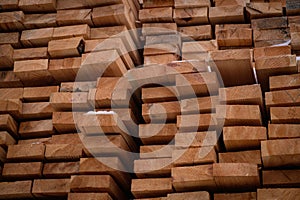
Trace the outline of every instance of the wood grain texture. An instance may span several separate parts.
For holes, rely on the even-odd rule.
[[[32,190],[32,194],[37,197],[62,197],[67,196],[67,195],[70,191],[70,179],[35,179],[33,183]]]
[[[298,197],[300,193],[300,189],[298,188],[270,188],[268,189],[258,189],[257,192],[257,200],[270,200],[276,198],[283,198],[287,200],[292,200]]]
[[[182,26],[188,26],[195,25],[208,24],[208,8],[206,7],[202,7],[200,8],[175,8],[173,14],[173,18],[177,25]]]
[[[42,174],[41,172],[42,170],[43,165],[42,162],[31,162],[27,163],[5,163],[3,169],[2,176],[6,178],[13,179],[18,179],[22,178],[23,179],[27,179],[40,178]]]
[[[11,69],[11,68],[13,65],[13,58],[14,52],[13,48],[10,44],[6,44],[4,45],[0,45],[0,69]]]
[[[31,198],[33,197],[31,193],[32,182],[31,180],[29,181],[25,181],[7,182],[1,182],[0,185],[0,197],[1,199],[14,198]]]
[[[7,155],[7,159],[11,161],[41,161],[44,159],[45,145],[43,144],[25,144],[21,145],[17,144],[19,145],[10,145],[8,148]]]

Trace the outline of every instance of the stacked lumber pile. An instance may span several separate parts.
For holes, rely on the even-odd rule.
[[[300,72],[300,2],[291,0],[106,0],[0,0],[0,199],[151,199],[155,200],[178,199],[246,199],[297,199],[300,194],[299,184],[300,156]]]

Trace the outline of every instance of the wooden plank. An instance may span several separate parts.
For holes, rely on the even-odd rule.
[[[263,91],[268,91],[269,87],[269,83],[268,81],[270,76],[283,75],[291,74],[293,73],[297,73],[296,56],[294,55],[284,55],[280,56],[268,57],[257,59],[255,63],[255,67],[259,83],[260,83]]]
[[[4,178],[11,179],[20,179],[20,178],[24,179],[29,179],[40,178],[42,174],[42,169],[43,165],[42,162],[29,162],[27,163],[5,163],[3,169],[2,175]]]
[[[31,193],[32,180],[29,181],[25,181],[7,182],[1,182],[0,185],[0,199],[4,199],[23,198],[31,198],[33,197]]]
[[[26,14],[24,20],[24,25],[26,29],[35,29],[40,28],[55,27],[57,26],[56,19],[57,14],[55,13],[45,13],[41,14]]]
[[[80,164],[79,173],[82,175],[96,175],[94,174],[101,175],[110,175],[116,182],[118,184],[123,188],[126,190],[130,190],[130,183],[131,179],[130,175],[120,170],[127,170],[126,168],[118,157],[108,157],[104,158],[81,158],[80,160]],[[114,165],[114,168],[109,167]],[[109,166],[106,165],[109,163]]]
[[[73,37],[75,38],[71,38],[56,40],[51,40],[48,44],[48,52],[51,58],[60,58],[81,56],[81,55],[84,51],[84,41],[82,37]]]
[[[242,151],[232,152],[220,153],[218,154],[219,162],[220,163],[251,163],[256,164],[260,166],[262,165],[261,157],[261,153],[260,150],[250,150],[246,151]]]
[[[43,144],[25,144],[21,145],[20,144],[16,145],[11,145],[8,147],[7,156],[7,160],[10,161],[41,161],[44,159],[45,145]]]
[[[123,62],[118,53],[117,50],[108,50],[106,51],[96,52],[82,55],[82,68],[84,68],[87,74],[87,76],[83,75],[83,77],[90,77],[90,82],[93,78],[95,80],[100,76],[120,77],[121,76],[127,71],[126,67]]]
[[[214,0],[215,5],[216,7],[223,6],[230,6],[239,5],[245,7],[247,3],[250,3],[250,0]]]
[[[83,145],[81,144],[75,144],[77,145],[71,144],[46,144],[45,154],[45,158],[48,160],[61,160],[66,161],[79,160],[83,155]]]
[[[296,124],[300,122],[300,117],[299,113],[300,107],[271,107],[270,109],[271,123],[276,124],[284,123],[291,124]]]
[[[299,178],[300,171],[296,169],[291,169],[293,170],[264,170],[262,171],[263,185],[265,187],[296,187],[300,185]]]
[[[186,41],[193,40],[205,40],[212,39],[212,29],[211,25],[201,25],[199,26],[194,26],[182,27],[178,27],[178,32],[181,33],[182,39]]]
[[[262,94],[261,88],[259,84],[253,84],[255,85],[250,85],[238,86],[226,88],[220,88],[219,91],[219,100],[221,104],[240,105],[259,105],[262,110],[264,107],[263,99]]]
[[[56,1],[54,0],[40,0],[36,1],[28,0],[19,0],[19,5],[18,5],[20,9],[26,12],[55,12],[56,10]]]
[[[49,120],[30,121],[22,122],[20,123],[19,132],[21,138],[26,138],[43,137],[47,137],[51,136],[54,132],[53,125],[52,126],[52,121],[51,119]]]
[[[299,37],[300,39],[300,32],[291,32],[291,45],[293,50],[300,50]]]
[[[67,195],[70,191],[70,179],[35,179],[33,183],[32,190],[32,194],[36,197],[62,197],[67,196]]]
[[[52,135],[51,139],[51,143],[54,144],[81,144],[82,142],[81,138],[80,138],[79,134],[75,133],[76,134],[64,134],[56,135]]]
[[[200,191],[198,192],[190,192],[178,193],[168,194],[167,200],[178,200],[182,199],[191,200],[195,199],[208,200],[210,199],[210,194],[206,191]]]
[[[270,47],[266,47],[254,48],[253,51],[254,60],[256,61],[257,59],[265,57],[274,56],[287,55],[292,53],[291,50],[291,46],[268,46]]]
[[[270,29],[283,28],[287,28],[288,26],[288,22],[287,17],[273,17],[269,18],[255,19],[251,20],[251,27],[254,29]]]
[[[148,159],[165,158],[170,158],[172,157],[172,153],[174,149],[174,146],[172,145],[143,145],[145,146],[140,146],[140,159]]]
[[[210,65],[213,69],[214,68],[219,71],[225,87],[254,84],[255,82],[253,71],[251,63],[251,53],[249,49],[236,49],[234,50],[230,50],[214,51],[210,53]]]
[[[235,6],[228,6],[210,7],[209,10],[209,21],[213,24],[222,24],[231,23],[229,24],[236,23],[244,23],[245,19],[244,18],[244,7],[242,6],[237,5]]]
[[[172,179],[170,178],[148,178],[146,179],[134,179],[132,180],[131,191],[133,194],[135,198],[139,198],[154,197],[164,196],[173,191],[172,186]]]
[[[216,117],[217,119],[219,124],[223,124],[224,122],[224,126],[235,126],[239,125],[248,126],[261,126],[262,124],[262,118],[259,106],[257,105],[217,105],[216,110]]]
[[[0,162],[1,164],[6,162],[6,150],[2,147],[0,147]],[[2,172],[2,169],[1,170]]]
[[[176,121],[177,115],[180,115],[180,105],[178,101],[173,101],[173,102],[153,103],[147,104],[143,104],[142,107],[142,115],[146,123],[154,122],[157,123],[161,123],[165,121],[165,120],[168,122],[172,122]]]
[[[151,8],[166,7],[170,7],[174,6],[174,0],[160,1],[162,0],[143,0],[143,8]]]
[[[44,28],[28,30],[22,31],[22,32],[20,40],[22,44],[26,47],[44,47],[48,46],[48,42],[52,39],[54,31],[54,30],[53,26],[52,28]]]
[[[20,33],[18,32],[10,32],[8,33],[0,33],[0,42],[1,46],[3,44],[10,44],[15,48],[20,48],[21,45],[19,40],[20,36]]]
[[[155,158],[153,159],[146,159],[134,160],[134,172],[138,178],[146,178],[165,177],[170,177],[171,173],[171,169],[173,165],[172,162],[172,158]]]
[[[268,92],[265,93],[265,98],[267,110],[271,109],[269,108],[272,107],[280,107],[295,106],[299,106],[300,104],[300,99],[298,98],[300,94],[300,89],[292,89],[290,90],[284,90]]]
[[[7,149],[9,145],[13,145],[16,144],[16,141],[8,132],[4,131],[0,131],[0,147],[5,148],[3,149]]]
[[[181,36],[177,34],[169,34],[167,35],[154,35],[146,36],[146,41],[145,45],[147,46],[153,44],[172,44],[181,47]]]
[[[1,114],[0,117],[0,128],[2,131],[6,131],[9,132],[10,135],[16,139],[17,137],[18,139],[18,125],[16,121],[8,114]]]
[[[262,141],[261,144],[261,153],[262,157],[263,165],[266,168],[272,167],[291,166],[299,166],[299,149],[300,141],[297,137],[297,139],[286,139],[274,140]]]
[[[0,114],[9,114],[13,117],[17,119],[19,118],[22,112],[22,102],[18,99],[10,99],[6,100],[0,100]]]
[[[45,163],[43,168],[43,172],[42,173],[44,177],[49,178],[69,178],[72,176],[70,175],[75,175],[79,174],[79,162],[60,162],[58,163]]]
[[[18,144],[22,145],[27,144],[44,143],[43,144],[51,143],[51,137],[47,137],[49,138],[40,138],[30,139],[20,140],[19,139]]]
[[[0,69],[11,69],[13,66],[13,60],[14,62],[13,57],[14,51],[13,47],[9,44],[4,44],[6,45],[0,45]]]
[[[117,198],[123,200],[127,199],[124,193],[123,192],[115,182],[111,176],[107,175],[77,175],[71,177],[71,183],[70,187],[72,192],[85,192],[83,193],[92,192],[97,192],[95,193],[102,192],[109,193],[110,197]]]
[[[170,53],[166,54],[158,55],[150,55],[144,56],[144,65],[148,65],[163,64],[171,63],[171,62],[179,60],[179,55],[174,54]]]
[[[54,59],[52,59],[50,60],[48,70],[53,77],[56,81],[56,82],[60,83],[64,81],[72,81],[74,82],[77,77],[77,74],[80,69],[81,65],[81,57],[74,57],[74,58]]]
[[[296,1],[288,0],[286,2],[286,9],[287,15],[297,15],[300,11],[300,3]]]
[[[194,0],[174,0],[175,6],[175,8],[186,8],[203,7],[209,7],[211,6],[211,2],[208,0],[192,1]]]
[[[21,11],[14,11],[12,12],[4,12],[0,13],[0,30],[5,31],[20,31],[24,29],[23,23],[24,21],[24,13]]]
[[[87,110],[91,107],[90,106],[88,102],[88,93],[86,92],[75,92],[71,93],[67,92],[55,92],[57,93],[52,93],[50,97],[50,103],[54,110],[59,111],[63,111],[82,110]]]
[[[241,27],[241,25],[229,24],[224,24],[220,25],[216,25],[215,29],[216,39],[219,47],[243,47],[248,46],[252,47],[252,30],[249,25],[245,25]]]
[[[196,165],[207,164],[216,163],[217,161],[217,154],[215,148],[214,150],[214,146],[209,146],[205,147],[195,148],[179,149],[175,149],[172,153],[172,157],[174,166],[183,166]]]
[[[0,100],[19,99],[22,99],[23,97],[23,88],[3,88],[1,89],[0,90]]]
[[[45,85],[53,83],[53,78],[49,72],[48,69],[48,59],[41,59],[37,60],[31,60],[19,61],[15,61],[14,66],[14,72],[19,79],[23,82],[23,84],[28,86]]]
[[[288,28],[283,28],[281,29],[270,29],[266,30],[260,29],[253,29],[253,36],[254,46],[257,47],[271,46],[281,44],[287,42],[291,39],[290,34],[290,29]]]
[[[257,192],[257,200],[270,200],[276,198],[280,198],[288,200],[292,200],[298,197],[300,193],[300,189],[298,188],[269,188],[267,189],[258,189]]]
[[[172,168],[173,187],[175,188],[176,192],[190,191],[197,190],[199,187],[203,190],[210,190],[215,188],[216,186],[213,175],[213,165],[211,164],[209,165],[203,165],[184,167],[176,167]]]
[[[68,200],[77,200],[86,199],[103,200],[113,200],[111,196],[107,193],[69,193],[68,196]]]
[[[256,192],[245,192],[243,193],[215,193],[214,196],[214,200],[228,200],[232,199],[239,200],[256,200]]]
[[[29,119],[35,119],[39,120],[44,119],[51,118],[52,114],[54,111],[54,110],[50,104],[49,102],[36,102],[34,103],[23,103],[22,107],[22,114],[21,118],[24,119],[28,120]]]
[[[142,34],[145,38],[145,36],[154,35],[171,34],[176,34],[177,30],[177,24],[175,23],[143,23],[142,26]]]
[[[74,117],[72,112],[53,112],[52,120],[55,130],[59,132],[60,133],[68,133],[77,132],[76,125],[75,127]]]
[[[44,87],[28,87],[24,88],[23,99],[28,102],[34,102],[49,101],[50,97],[51,94],[59,91],[59,86],[46,86]]]
[[[205,132],[193,132],[181,133],[177,133],[175,136],[175,146],[177,149],[184,148],[188,148],[209,147],[214,146],[216,150],[217,149],[219,148],[218,145],[218,137],[216,132],[214,131],[209,131]]]
[[[170,142],[173,138],[175,135],[177,131],[177,127],[176,124],[140,124],[139,127],[139,137],[144,145],[155,144],[166,144]]]
[[[139,15],[139,19],[141,23],[169,23],[173,22],[173,11],[172,7],[164,7],[162,8],[154,8],[144,9],[140,10]]]
[[[197,98],[185,99],[181,100],[180,104],[181,106],[181,112],[183,115],[188,114],[208,113],[215,112],[215,108],[219,103],[219,97],[217,96],[211,96],[207,97],[203,97]]]
[[[259,149],[260,147],[260,142],[266,140],[267,140],[267,131],[265,127],[260,127],[240,126],[235,126],[233,127],[224,127],[223,130],[223,138],[225,146],[227,151],[245,150],[252,149]]]
[[[90,35],[90,29],[89,25],[85,24],[81,25],[78,25],[66,26],[54,28],[53,33],[52,39],[63,39],[75,37],[82,37],[85,39],[89,39]]]
[[[173,87],[152,87],[150,88],[142,88],[142,99],[143,103],[153,103],[160,102],[175,101],[177,100],[176,93],[176,89]]]
[[[214,130],[218,127],[216,118],[215,114],[201,114],[201,116],[200,118],[200,114],[193,114],[191,115],[178,115],[177,118],[177,127],[179,132],[190,132],[201,131]]]
[[[176,75],[176,87],[178,91],[181,98],[193,97],[198,96],[204,96],[213,95],[217,93],[219,88],[219,81],[215,72],[205,72],[203,73],[195,73],[179,75]]]
[[[33,48],[19,49],[15,49],[13,53],[13,60],[16,61],[24,60],[35,59],[44,59],[48,58],[48,56],[47,47],[41,47],[39,48]]]
[[[251,2],[246,5],[246,9],[247,15],[250,19],[265,18],[274,17],[278,17],[283,15],[283,11],[281,3],[277,2],[263,3],[265,2]]]
[[[0,6],[1,10],[5,11],[8,10],[17,10],[18,8],[18,0],[3,0],[1,1],[0,2]]]
[[[57,13],[56,20],[58,25],[61,26],[71,25],[84,24],[88,24],[89,26],[93,26],[92,17],[92,9],[75,9],[73,10],[58,10]]]
[[[23,85],[20,80],[16,76],[13,72],[14,71],[1,71],[0,74],[0,88],[14,88],[23,87]]]
[[[59,88],[60,88],[59,91],[62,92],[76,92],[74,91],[81,92],[87,92],[91,89],[96,87],[96,82],[94,81],[90,81],[92,82],[62,82]],[[56,90],[55,92],[57,92]]]
[[[180,51],[178,46],[173,44],[169,44],[165,43],[166,44],[153,44],[145,46],[144,47],[144,54],[143,52],[144,57],[147,56],[152,56],[162,54],[173,54],[177,55],[181,54],[179,53]]]
[[[284,139],[299,138],[300,136],[299,131],[300,125],[296,124],[268,124],[268,138],[272,140],[273,139]]]
[[[208,9],[207,7],[195,8],[191,8],[187,7],[189,8],[175,8],[173,12],[173,18],[177,25],[180,26],[187,26],[196,25],[207,24],[209,23],[208,18]]]
[[[259,186],[260,186],[260,178],[258,170],[257,164],[245,163],[217,163],[213,164],[213,176],[217,186],[219,189],[227,191],[239,189],[241,190],[254,189]]]

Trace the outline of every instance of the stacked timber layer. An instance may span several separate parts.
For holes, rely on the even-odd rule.
[[[0,199],[151,199],[155,200],[178,199],[243,199],[248,200],[283,199],[297,199],[300,195],[300,99],[300,61],[300,1],[289,0],[109,0],[0,0]]]

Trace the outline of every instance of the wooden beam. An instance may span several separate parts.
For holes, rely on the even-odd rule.
[[[211,113],[215,112],[216,105],[220,104],[219,103],[219,97],[217,96],[208,96],[210,97],[205,97],[186,99],[181,100],[180,104],[181,106],[181,112],[183,115],[190,114],[207,113]]]
[[[168,194],[168,197],[165,199],[169,200],[174,199],[172,200],[188,199],[193,200],[191,199],[196,199],[209,200],[210,199],[210,195],[209,192],[205,191],[195,191],[197,192],[192,192],[176,193]]]
[[[250,0],[214,0],[215,5],[216,7],[225,6],[232,6],[239,5],[245,7],[247,3],[250,3]]]
[[[0,30],[5,31],[20,31],[24,29],[23,23],[24,21],[24,15],[23,11],[13,11],[11,12],[4,12],[0,13]]]
[[[47,137],[51,136],[54,132],[53,126],[52,123],[52,119],[48,120],[30,121],[22,122],[20,123],[19,132],[20,137],[23,138],[45,137]]]
[[[19,40],[20,38],[20,33],[18,32],[11,32],[7,33],[0,33],[0,42],[1,46],[3,44],[10,44],[15,48],[20,48],[21,46],[21,44]]]
[[[142,99],[143,103],[153,103],[162,102],[175,101],[177,100],[176,93],[176,89],[173,87],[152,87],[150,88],[142,88]]]
[[[5,163],[3,169],[2,175],[4,178],[11,179],[29,179],[40,178],[42,174],[42,170],[43,164],[42,162],[30,162],[26,163]]]
[[[295,1],[297,2],[290,0],[286,0],[286,9],[287,15],[297,15],[300,11],[300,6],[299,2]]]
[[[44,28],[28,30],[22,31],[21,37],[20,40],[24,47],[44,47],[48,46],[48,42],[52,39],[54,31],[54,28],[52,27],[50,28]]]
[[[15,49],[13,55],[13,60],[16,61],[22,60],[35,59],[46,59],[48,58],[48,54],[47,47],[41,47],[39,48],[33,48],[19,49]]]
[[[24,88],[23,97],[24,100],[28,102],[34,102],[49,101],[50,97],[51,94],[59,91],[59,86],[46,86],[44,87],[28,87]]]
[[[270,109],[271,123],[276,124],[284,123],[291,124],[299,123],[300,119],[300,112],[299,114],[300,107],[271,107]]]
[[[60,84],[59,91],[62,92],[87,92],[91,89],[96,87],[96,83],[95,81],[92,81],[88,82],[63,82]],[[57,92],[56,90],[55,92]]]
[[[135,198],[144,198],[164,196],[173,191],[172,186],[172,179],[170,178],[149,178],[145,179],[134,179],[132,180],[131,191],[133,194]]]
[[[0,100],[0,114],[9,114],[13,117],[17,119],[19,119],[21,115],[22,111],[22,102],[18,99],[9,99],[7,100]]]
[[[67,196],[67,195],[70,191],[70,179],[35,179],[33,183],[32,190],[32,194],[36,197],[62,197]],[[58,186],[59,184],[59,188]]]
[[[172,158],[172,153],[174,149],[174,145],[143,145],[145,146],[140,146],[140,159],[149,159],[166,158]]]
[[[16,144],[16,140],[6,131],[0,131],[0,147],[5,148],[3,149],[7,149],[9,145],[13,145]]]
[[[212,51],[210,54],[210,66],[214,69],[219,71],[225,87],[253,84],[255,83],[255,80],[251,63],[251,53],[250,49],[237,49],[233,50]]]
[[[291,166],[299,166],[299,159],[296,159],[300,157],[299,149],[300,141],[297,137],[297,139],[286,139],[274,140],[262,141],[261,144],[261,154],[264,168],[274,167]]]
[[[284,28],[286,29],[272,29],[264,30],[254,29],[253,32],[253,36],[254,46],[257,47],[264,47],[276,45],[288,42],[291,39],[290,34],[290,29],[288,28]]]
[[[75,38],[71,38],[56,40],[51,40],[48,44],[48,52],[51,58],[60,58],[81,56],[81,55],[84,51],[84,41],[82,37],[73,37]]]
[[[63,39],[75,37],[82,37],[85,39],[89,39],[90,35],[90,28],[88,24],[81,24],[83,25],[78,25],[66,26],[58,27],[54,28],[53,33],[52,39],[56,40],[57,39]]]
[[[162,65],[173,62],[174,61],[178,61],[179,59],[179,55],[178,55],[171,53],[167,53],[169,54],[154,55],[150,55],[144,56],[144,65]]]
[[[261,58],[272,56],[274,56],[287,55],[292,54],[291,47],[292,46],[269,46],[265,47],[261,47],[255,48],[253,49],[253,53],[254,59],[255,61]]]
[[[17,10],[18,8],[18,0],[8,0],[4,1],[1,1],[0,4],[1,10],[5,10],[3,11],[9,10],[7,11],[12,10]]]
[[[259,106],[257,105],[217,105],[216,110],[216,117],[218,121],[219,124],[223,124],[224,122],[224,126],[235,126],[239,125],[246,126],[261,126],[262,124],[262,118]]]
[[[43,170],[42,174],[43,174],[44,177],[49,178],[69,178],[72,176],[70,175],[75,175],[79,174],[79,163],[78,161],[76,162],[66,162],[48,163],[44,163]]]
[[[19,137],[18,134],[18,125],[16,121],[8,114],[3,114],[1,115],[0,116],[0,127],[2,131],[6,131],[9,132],[10,135],[16,139]]]
[[[265,187],[295,187],[299,186],[299,175],[300,170],[294,169],[290,170],[264,170],[262,171],[263,185]]]
[[[264,18],[276,17],[281,16],[283,15],[283,11],[281,2],[251,2],[246,5],[246,7],[247,17],[251,19]]]
[[[287,28],[288,26],[288,21],[286,16],[282,16],[284,17],[273,17],[269,18],[255,19],[251,20],[251,27],[254,29],[266,29]]]
[[[209,164],[211,165],[203,165],[184,167],[176,167],[172,168],[173,187],[175,188],[176,192],[190,191],[197,190],[197,188],[201,188],[204,190],[211,190],[215,188],[216,186],[213,175],[213,165]]]
[[[237,23],[244,23],[245,19],[244,18],[244,7],[242,6],[237,5],[235,6],[229,6],[211,7],[209,9],[209,20],[212,24],[216,24]]]
[[[60,133],[68,133],[77,132],[76,126],[74,121],[74,117],[72,112],[53,112],[52,118],[52,122],[55,129],[57,131]]]
[[[176,124],[140,124],[139,127],[139,137],[143,143],[144,145],[157,144],[166,144],[170,142],[176,134],[177,130]]]
[[[200,114],[194,114],[192,115],[178,115],[177,118],[177,127],[179,132],[191,132],[200,131],[215,130],[218,126],[215,114]]]
[[[86,92],[75,92],[71,93],[67,92],[55,92],[57,93],[52,93],[50,97],[50,103],[54,110],[59,111],[63,111],[82,110],[89,110],[90,106],[88,102],[88,93]]]
[[[6,45],[0,45],[0,67],[1,71],[3,69],[11,69],[13,66],[13,60],[14,62],[13,57],[14,51],[13,47],[9,44],[4,44]]]
[[[71,144],[46,144],[45,154],[45,158],[48,160],[61,160],[66,161],[79,160],[83,155],[83,145],[81,144],[75,144],[77,145]]]
[[[232,152],[220,153],[218,154],[219,162],[220,163],[251,163],[256,164],[259,166],[263,165],[262,164],[261,157],[261,151],[259,150],[249,150],[247,151],[242,151]]]
[[[164,22],[169,23],[173,22],[173,11],[172,7],[165,7],[161,8],[154,8],[144,9],[140,10],[139,15],[139,19],[141,22],[142,23],[162,23]]]
[[[213,38],[212,33],[212,29],[211,25],[201,25],[199,26],[192,26],[182,27],[178,27],[178,32],[181,33],[182,38],[184,41],[195,40],[206,40],[211,39]]]
[[[235,126],[233,127],[224,127],[223,130],[223,138],[225,146],[227,151],[245,150],[252,149],[259,149],[260,147],[260,142],[266,140],[267,140],[267,131],[265,127],[260,127],[240,126]]]
[[[298,124],[268,124],[268,138],[271,139],[283,139],[296,138],[300,137],[299,131],[300,125]]]
[[[194,0],[174,0],[175,6],[175,8],[186,8],[203,7],[209,7],[211,6],[211,2],[208,0],[192,1]]]
[[[240,190],[254,189],[260,186],[260,178],[258,170],[257,164],[247,163],[217,163],[213,164],[213,177],[216,183],[217,187],[221,189],[226,191],[235,190],[239,189]]]
[[[93,26],[92,17],[92,9],[75,9],[73,10],[58,10],[57,13],[56,20],[58,25],[61,26],[71,25],[84,24],[88,24],[89,26]]]
[[[271,109],[269,108],[272,107],[282,107],[295,106],[299,106],[300,104],[300,99],[298,99],[298,98],[300,94],[300,89],[293,89],[289,90],[284,90],[268,92],[265,93],[265,98],[267,110]]]
[[[33,198],[31,191],[32,183],[31,179],[26,181],[22,181],[8,182],[1,182],[0,185],[0,197],[1,199],[14,198]]]
[[[23,103],[22,107],[22,111],[21,118],[26,120],[33,119],[39,120],[44,119],[51,118],[52,114],[54,111],[54,110],[49,102],[37,102],[33,103]]]
[[[155,158],[153,159],[146,159],[134,160],[134,172],[138,178],[145,178],[164,177],[169,177],[171,173],[171,169],[173,165],[172,162],[172,158]]]
[[[57,26],[56,19],[57,14],[55,13],[45,13],[41,14],[26,14],[24,20],[24,25],[26,29],[35,29],[40,28],[55,27]]]
[[[20,9],[26,12],[55,12],[56,10],[56,1],[54,0],[39,0],[37,1],[19,0],[19,5],[18,5]]]
[[[188,148],[209,147],[214,146],[218,151],[218,137],[216,132],[214,131],[208,131],[206,132],[193,132],[181,133],[177,133],[175,136],[175,146],[177,149],[184,148]]]
[[[145,36],[154,35],[171,34],[176,34],[177,30],[177,24],[175,23],[143,23],[142,26],[142,34],[145,38]]]
[[[175,8],[173,12],[173,18],[177,25],[182,26],[187,26],[196,25],[207,24],[209,23],[208,18],[208,7],[194,8],[187,7],[189,8]]]
[[[168,0],[164,1],[156,0],[152,1],[154,0],[143,0],[143,8],[151,8],[166,7],[170,7],[174,6],[174,0]]]
[[[44,159],[45,145],[43,144],[22,144],[24,145],[17,144],[19,145],[11,145],[8,147],[7,156],[7,160],[10,161],[41,161]]]
[[[249,200],[256,199],[256,192],[245,192],[243,193],[215,193],[214,196],[214,200],[223,200],[238,199],[240,198],[242,200],[242,199],[245,200]]]
[[[0,88],[14,88],[23,87],[23,85],[19,78],[17,78],[17,76],[12,72],[14,71],[1,71],[0,74]]]
[[[111,176],[107,175],[76,175],[71,177],[71,182],[70,187],[72,192],[85,192],[83,193],[91,192],[95,192],[97,193],[102,192],[109,193],[110,196],[114,198],[119,198],[117,199],[123,200],[127,199],[124,193],[123,192],[115,182]]]
[[[104,200],[113,200],[111,196],[107,193],[69,193],[68,196],[68,200],[76,200],[87,199]]]

